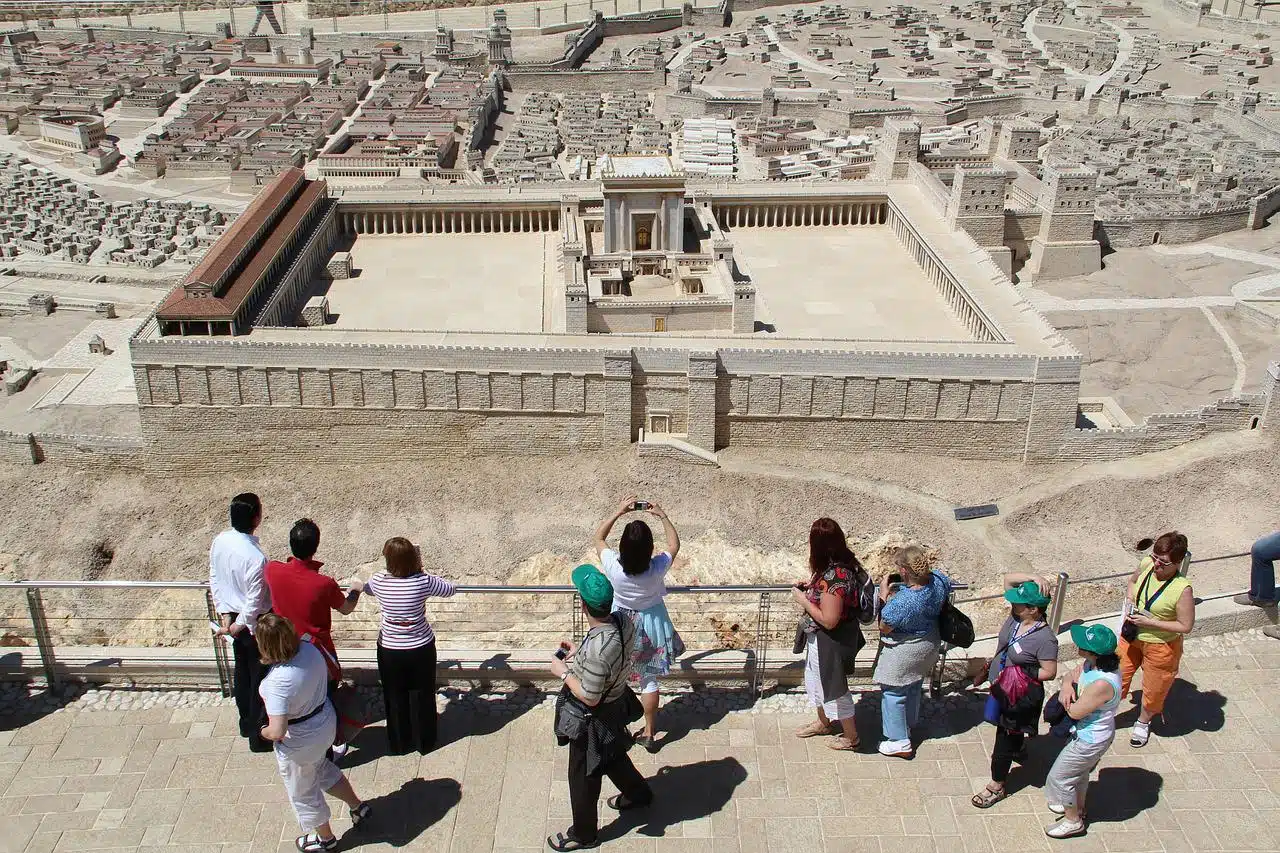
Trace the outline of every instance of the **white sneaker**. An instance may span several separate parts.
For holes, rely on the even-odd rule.
[[[1059,816],[1065,815],[1066,810],[1064,806],[1050,803],[1048,806],[1048,810],[1052,813]]]
[[[340,745],[336,745],[332,747],[332,754],[335,761],[344,757],[348,751],[348,744],[342,744]]]
[[[1150,724],[1139,721],[1134,723],[1131,733],[1130,740],[1130,745],[1135,748],[1140,748],[1144,746],[1149,742],[1150,732]]]
[[[882,741],[879,745],[878,749],[879,753],[887,757],[892,757],[909,758],[913,756],[913,750],[910,740],[902,740],[900,741]]]
[[[1064,839],[1078,836],[1084,834],[1085,830],[1085,825],[1083,821],[1070,821],[1064,819],[1046,829],[1045,834],[1050,837],[1056,839]]]

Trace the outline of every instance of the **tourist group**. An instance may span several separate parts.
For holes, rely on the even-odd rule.
[[[344,594],[316,560],[321,534],[313,520],[298,520],[290,532],[291,559],[268,562],[255,535],[263,514],[257,495],[241,493],[230,502],[230,528],[216,537],[210,552],[210,585],[220,622],[214,629],[230,637],[240,732],[254,751],[272,751],[303,833],[295,844],[304,853],[336,848],[326,793],[346,803],[354,827],[372,814],[338,766],[347,734],[333,703],[342,673],[331,634],[331,612],[352,613],[364,591],[376,597],[382,611],[376,651],[389,749],[393,754],[428,753],[436,744],[436,644],[425,610],[426,599],[454,595],[453,583],[424,572],[420,551],[405,537],[390,538],[382,549],[386,567]],[[1187,536],[1171,531],[1138,545],[1148,552],[1132,575],[1121,637],[1104,625],[1075,625],[1069,634],[1081,658],[1048,698],[1044,685],[1058,677],[1058,637],[1047,621],[1052,584],[1042,577],[1017,572],[1003,577],[1009,615],[999,632],[995,655],[973,680],[991,683],[983,717],[996,728],[989,783],[971,798],[974,808],[989,809],[1008,796],[1006,782],[1043,718],[1065,742],[1045,781],[1047,808],[1060,818],[1045,830],[1049,838],[1064,839],[1085,833],[1088,778],[1116,737],[1116,712],[1138,669],[1143,672],[1141,708],[1128,736],[1132,747],[1145,747],[1177,674],[1185,635],[1195,626],[1192,585],[1179,571],[1188,550]],[[678,531],[659,504],[627,498],[596,528],[593,539],[601,566],[580,565],[570,573],[589,630],[576,642],[564,640],[549,658],[549,670],[564,683],[555,703],[554,735],[567,749],[572,824],[546,841],[554,851],[598,847],[598,801],[606,775],[621,792],[606,801],[613,810],[643,809],[653,801],[653,791],[627,755],[633,744],[658,752],[659,682],[685,650],[665,606],[666,578],[681,547]],[[894,570],[876,583],[854,555],[838,522],[820,517],[809,529],[808,577],[794,583],[793,596],[800,611],[794,650],[804,655],[804,685],[817,719],[795,732],[799,738],[827,737],[834,752],[859,751],[854,697],[847,682],[864,641],[863,626],[878,626],[881,644],[873,676],[880,689],[882,737],[876,751],[888,760],[913,758],[923,688],[954,625],[950,578],[934,567],[932,553],[916,543],[901,547],[891,556]],[[1280,554],[1280,533],[1255,544],[1253,585],[1240,603],[1274,607],[1276,598],[1273,562]],[[649,523],[636,517],[623,527],[616,550],[606,540],[624,515],[647,512],[662,524],[666,549],[657,551]]]

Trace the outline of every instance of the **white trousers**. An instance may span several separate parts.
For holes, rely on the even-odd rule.
[[[332,743],[332,726],[322,730],[328,734],[324,737],[313,737],[290,743],[287,747],[282,743],[277,743],[275,749],[279,770],[289,799],[303,833],[309,833],[330,820],[331,812],[324,793],[342,780],[342,771],[325,756]]]
[[[806,643],[805,672],[804,683],[811,707],[821,707],[828,720],[843,720],[855,717],[856,703],[851,692],[847,692],[842,696],[833,701],[823,702],[822,682],[819,669],[816,635],[809,634]]]

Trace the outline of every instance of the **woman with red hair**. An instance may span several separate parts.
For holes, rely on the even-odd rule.
[[[804,612],[797,629],[795,651],[805,653],[805,686],[811,705],[816,708],[817,720],[797,730],[796,735],[802,738],[840,733],[828,746],[834,750],[854,751],[860,743],[855,724],[855,701],[848,686],[848,676],[852,673],[857,653],[865,642],[859,627],[859,613],[872,602],[862,602],[860,593],[867,585],[867,574],[847,544],[845,535],[836,521],[824,517],[814,521],[809,534],[809,578],[795,585],[793,596]]]

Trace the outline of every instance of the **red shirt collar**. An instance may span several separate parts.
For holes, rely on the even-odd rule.
[[[295,557],[290,557],[287,564],[291,566],[318,572],[325,563],[310,559],[302,559]]]

